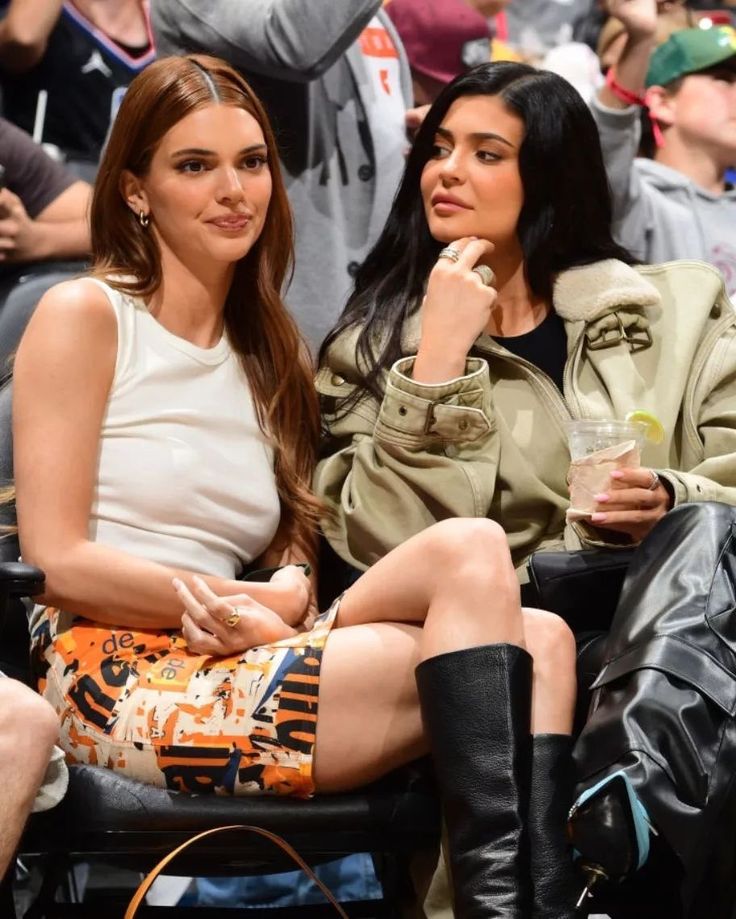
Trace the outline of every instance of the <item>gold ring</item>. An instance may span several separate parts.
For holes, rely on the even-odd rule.
[[[241,615],[237,607],[236,607],[233,613],[224,619],[222,620],[229,628],[234,628],[240,623]]]
[[[494,285],[496,278],[495,274],[489,266],[482,264],[474,267],[472,271],[478,275],[485,286],[490,287]]]
[[[460,257],[460,253],[457,249],[452,246],[448,246],[439,251],[438,259],[446,258],[456,263]]]

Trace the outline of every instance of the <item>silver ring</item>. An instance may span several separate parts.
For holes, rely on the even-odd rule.
[[[448,259],[455,263],[459,260],[460,256],[460,252],[452,246],[446,246],[439,252],[438,259],[444,258]]]
[[[647,490],[654,491],[659,487],[660,482],[660,478],[658,474],[653,470],[649,470],[652,477],[652,481],[650,485]]]
[[[495,274],[489,266],[482,264],[474,267],[472,271],[478,275],[485,286],[490,287],[494,285],[496,278]]]

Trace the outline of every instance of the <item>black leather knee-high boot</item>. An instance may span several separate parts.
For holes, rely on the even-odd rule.
[[[575,903],[584,883],[578,879],[572,860],[572,848],[568,841],[566,829],[568,812],[572,804],[574,785],[572,758],[572,737],[560,734],[541,734],[532,736],[532,757],[531,786],[528,814],[528,831],[531,857],[532,919],[572,919],[575,915]]]
[[[495,644],[440,655],[422,662],[415,670],[420,702],[440,790],[447,827],[455,916],[459,919],[528,919],[530,912],[529,853],[526,826],[531,764],[530,722],[532,657],[517,645]]]

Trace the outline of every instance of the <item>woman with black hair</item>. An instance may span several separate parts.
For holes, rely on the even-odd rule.
[[[637,544],[674,505],[714,500],[736,505],[736,318],[717,270],[695,261],[641,267],[612,239],[610,198],[596,128],[584,101],[562,78],[518,63],[485,64],[456,79],[437,98],[418,133],[386,227],[360,272],[342,319],[323,345],[318,379],[326,435],[315,479],[316,491],[329,508],[322,525],[331,547],[348,563],[363,570],[422,529],[448,517],[488,517],[502,526],[508,542],[498,549],[521,572],[530,553],[541,549]],[[661,443],[644,446],[644,466],[616,470],[589,517],[567,524],[569,454],[564,423],[571,419],[622,419],[636,409],[657,416],[665,430]],[[533,796],[565,758],[570,725],[533,723]],[[554,689],[545,700],[554,707]]]
[[[561,78],[520,63],[486,64],[455,80],[436,101],[417,136],[387,226],[361,271],[343,317],[322,348],[318,382],[328,436],[316,477],[317,491],[334,512],[323,521],[329,541],[343,559],[363,569],[424,526],[448,517],[490,517],[503,525],[515,565],[521,566],[532,551],[549,546],[638,542],[674,503],[697,499],[694,456],[681,437],[682,427],[702,404],[689,401],[687,417],[681,411],[685,391],[693,388],[692,360],[719,321],[730,331],[730,315],[718,273],[705,265],[685,263],[663,267],[634,267],[632,257],[612,240],[607,182],[594,123],[580,96]],[[659,416],[667,436],[661,445],[647,445],[646,454],[657,467],[624,472],[589,522],[566,528],[568,453],[564,423],[571,418],[621,418],[637,408]],[[708,459],[711,498],[733,502],[728,456]],[[656,375],[664,354],[668,359],[668,378]],[[719,386],[699,396],[707,401],[723,394]],[[670,349],[677,332],[678,351]]]

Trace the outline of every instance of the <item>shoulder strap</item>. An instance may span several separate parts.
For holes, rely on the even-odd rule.
[[[248,825],[232,825],[219,827],[202,832],[194,836],[166,855],[149,873],[143,880],[131,900],[123,919],[134,919],[136,913],[146,894],[155,880],[175,857],[195,843],[205,838],[219,833],[238,830],[252,832],[262,836],[273,842],[293,860],[318,887],[342,919],[348,919],[347,914],[339,904],[331,892],[299,855],[283,838],[274,833],[259,827]]]

